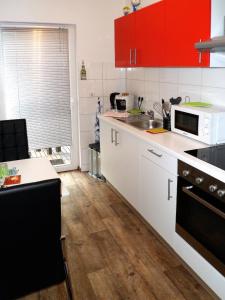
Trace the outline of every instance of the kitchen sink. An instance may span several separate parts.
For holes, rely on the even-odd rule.
[[[142,130],[146,130],[155,128],[159,128],[163,126],[162,121],[163,120],[157,119],[152,120],[149,116],[145,115],[140,115],[136,116],[129,116],[128,118],[124,119],[121,118],[120,120],[118,117],[118,120],[135,127]]]

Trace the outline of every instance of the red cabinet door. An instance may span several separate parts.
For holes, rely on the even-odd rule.
[[[165,66],[177,67],[184,67],[209,66],[210,62],[210,55],[206,53],[201,54],[195,49],[194,44],[199,41],[208,39],[210,36],[211,3],[211,0],[164,0],[166,8],[166,34],[165,45],[166,57]]]
[[[115,20],[114,24],[115,40],[115,66],[118,67],[130,67],[135,65],[135,17],[136,13],[133,13]]]
[[[148,67],[164,66],[165,62],[165,48],[164,44],[165,36],[165,4],[163,0],[140,10],[136,14],[136,35],[135,33],[136,39],[137,65],[137,66],[142,67]]]

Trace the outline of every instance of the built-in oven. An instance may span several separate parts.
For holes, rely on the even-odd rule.
[[[179,175],[178,180],[177,206],[176,221],[176,232],[184,239],[221,273],[225,276],[225,183],[222,182],[202,172],[183,162],[179,161],[178,166],[178,171]]]

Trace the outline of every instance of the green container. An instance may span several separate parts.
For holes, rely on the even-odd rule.
[[[0,179],[2,179],[9,175],[8,165],[6,163],[2,163],[1,165],[0,163]]]

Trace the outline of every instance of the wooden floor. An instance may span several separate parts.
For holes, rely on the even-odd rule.
[[[203,300],[214,299],[207,292],[188,272],[174,255],[170,253],[167,249],[132,211],[105,183],[98,182],[85,173],[76,172],[62,173],[61,177],[64,183],[70,191],[70,197],[63,200],[62,208],[63,218],[63,230],[67,235],[67,250],[69,266],[75,300],[146,300],[155,299],[168,300],[183,299],[192,300],[199,299]],[[66,294],[64,284],[24,298],[24,300],[53,299],[66,300]]]

